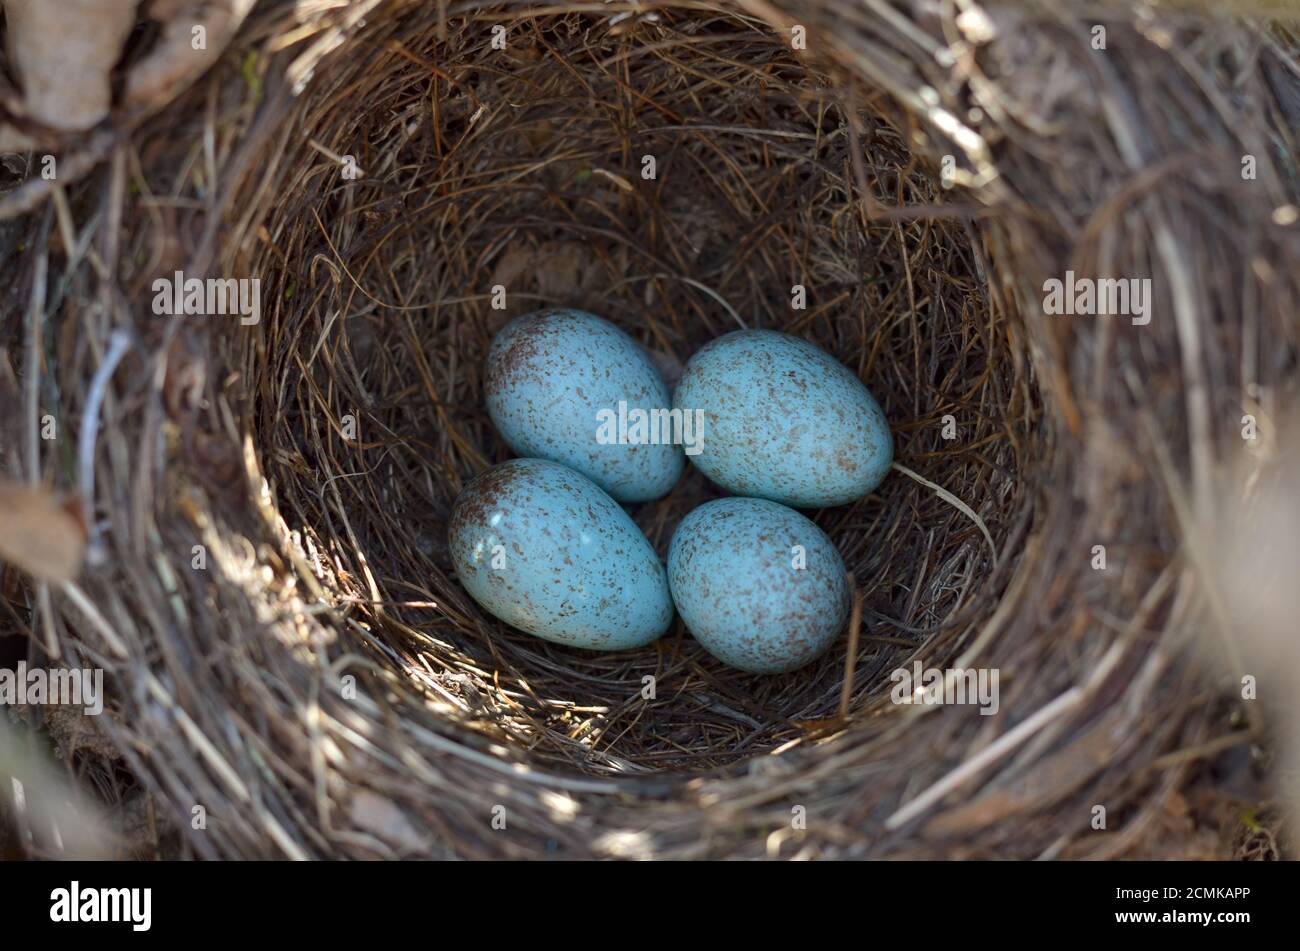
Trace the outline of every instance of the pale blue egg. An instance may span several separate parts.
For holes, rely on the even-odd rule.
[[[672,597],[684,624],[707,651],[727,664],[751,673],[781,673],[802,667],[828,650],[842,632],[850,608],[851,594],[843,560],[831,540],[816,524],[792,509],[768,500],[736,497],[713,500],[692,510],[682,521],[670,542],[668,576]]]
[[[492,468],[467,484],[454,504],[449,526],[449,548],[458,579],[467,592],[487,611],[516,628],[555,643],[594,650],[621,650],[645,645],[665,633],[673,618],[673,609],[664,568],[649,542],[621,506],[586,477],[558,463],[537,459],[515,459]]]
[[[878,486],[888,473],[893,459],[893,439],[882,409],[856,375],[824,351],[804,339],[769,330],[736,331],[713,340],[689,358],[674,396],[674,409],[703,412],[703,435],[698,453],[689,458],[713,482],[734,494],[762,498],[801,508],[833,506],[854,502]]]
[[[679,422],[674,433],[669,390],[651,360],[632,338],[609,322],[581,310],[559,309],[536,312],[517,318],[499,332],[490,347],[485,378],[486,405],[492,421],[507,444],[519,455],[557,461],[583,473],[618,501],[630,503],[661,498],[676,484],[685,466]]]

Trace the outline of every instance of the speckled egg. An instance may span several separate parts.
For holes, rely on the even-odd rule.
[[[893,439],[882,409],[857,376],[821,349],[800,338],[766,329],[731,332],[708,343],[689,359],[674,396],[675,408],[702,411],[704,424],[700,451],[690,459],[711,481],[734,494],[762,498],[804,508],[840,505],[860,498],[882,483],[893,459]]]
[[[630,503],[656,499],[666,494],[680,478],[685,464],[682,446],[672,443],[672,430],[650,424],[648,417],[656,409],[665,417],[672,404],[668,388],[646,353],[627,334],[607,321],[577,309],[544,310],[515,319],[495,336],[487,360],[485,394],[490,418],[508,445],[519,455],[554,460],[581,472],[618,501]]]
[[[709,652],[727,664],[751,673],[782,673],[800,668],[828,650],[843,629],[850,608],[851,596],[844,563],[834,544],[818,526],[794,510],[769,500],[736,497],[714,500],[692,510],[681,523],[670,542],[668,577],[673,600],[686,627]]]
[[[490,469],[467,484],[454,504],[449,527],[449,546],[459,582],[484,609],[512,626],[552,642],[592,650],[620,650],[642,646],[661,636],[672,622],[673,609],[664,569],[649,542],[620,505],[583,475],[558,463],[537,459],[514,459]]]

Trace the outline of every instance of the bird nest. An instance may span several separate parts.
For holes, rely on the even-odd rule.
[[[93,563],[66,586],[8,585],[9,612],[40,654],[108,670],[110,708],[100,727],[115,749],[99,785],[147,789],[180,854],[207,856],[723,857],[1142,856],[1172,794],[1202,774],[1200,748],[1234,721],[1193,643],[1208,621],[1187,543],[1190,520],[1212,504],[1210,477],[1258,396],[1296,383],[1297,241],[1276,210],[1296,200],[1297,56],[1284,29],[1187,10],[1142,13],[1102,4],[1084,21],[1053,6],[755,1],[560,5],[370,2],[309,13],[286,1],[261,4],[215,69],[164,109],[96,139],[98,169],[25,216],[6,239],[51,256],[52,291],[30,316],[31,254],[7,269],[21,288],[3,337],[23,380],[40,377],[24,412],[83,426],[113,332],[126,332],[94,429]],[[493,334],[513,316],[561,304],[608,317],[644,345],[670,379],[699,346],[737,327],[780,329],[817,343],[863,379],[893,424],[897,465],[881,488],[852,505],[808,513],[838,545],[857,590],[851,630],[813,665],[783,676],[747,676],[712,659],[680,625],[640,650],[605,655],[551,645],[507,627],[475,605],[454,578],[445,534],[453,501],[469,478],[511,456],[483,408],[484,361]],[[1146,282],[1148,308],[1107,317],[1045,314],[1044,282],[1069,274]],[[174,276],[259,281],[256,315],[160,315],[155,280]],[[916,665],[996,675],[993,703],[931,704],[895,688]],[[683,515],[720,492],[691,467],[671,495],[629,510],[661,556]],[[42,472],[57,482],[72,470],[59,441],[41,445]]]

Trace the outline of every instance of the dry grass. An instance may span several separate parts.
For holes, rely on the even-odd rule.
[[[76,418],[112,327],[130,327],[135,343],[105,405],[96,502],[110,559],[43,607],[35,591],[12,613],[41,642],[115,672],[114,740],[194,855],[731,856],[1095,856],[1142,854],[1157,819],[1230,723],[1188,648],[1193,633],[1211,628],[1179,515],[1214,504],[1208,486],[1250,392],[1278,398],[1296,386],[1297,242],[1270,214],[1296,195],[1296,59],[1285,34],[1180,12],[1135,29],[1121,6],[1107,13],[1108,52],[1090,49],[1088,26],[1042,4],[996,18],[996,41],[935,58],[962,36],[957,22],[882,4],[681,4],[611,30],[606,4],[564,13],[509,7],[365,2],[298,27],[287,3],[264,4],[221,69],[170,108],[123,133],[104,172],[25,222],[63,238],[43,333],[39,409]],[[482,409],[481,367],[491,336],[510,316],[548,304],[574,304],[616,320],[672,368],[738,321],[811,338],[861,374],[894,423],[900,464],[961,501],[977,518],[901,471],[859,504],[816,513],[858,581],[863,620],[852,659],[842,648],[791,676],[747,677],[714,661],[680,628],[641,651],[597,657],[513,633],[477,608],[451,577],[444,525],[461,484],[508,454]],[[1065,271],[1154,279],[1153,323],[1041,316],[1041,282]],[[175,271],[262,279],[262,323],[150,316],[151,280]],[[1001,670],[1001,715],[895,706],[888,673],[911,662]],[[715,491],[693,471],[670,497],[632,512],[662,555],[678,519]],[[42,449],[41,472],[71,478],[58,446]],[[955,157],[960,188],[948,193],[937,181],[944,155]],[[789,23],[808,25],[810,56],[790,50]],[[1110,833],[1089,831],[1092,804],[1109,807]],[[1242,153],[1258,157],[1258,180],[1241,182]],[[1108,570],[1091,570],[1092,545],[1108,546]],[[507,50],[490,49],[495,23],[509,25]],[[195,804],[211,816],[205,832],[188,831]],[[808,286],[808,309],[790,309],[794,283]],[[496,283],[510,290],[505,311],[490,306]],[[194,544],[206,546],[207,571],[192,570]],[[657,178],[641,179],[642,155],[655,155]],[[345,154],[364,174],[341,175]]]

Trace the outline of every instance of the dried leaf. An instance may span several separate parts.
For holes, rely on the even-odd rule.
[[[61,0],[57,4],[44,0],[5,0],[9,56],[23,88],[26,113],[32,118],[57,129],[78,131],[92,127],[108,115],[111,103],[110,73],[121,55],[122,47],[136,20],[136,0]]]
[[[543,297],[575,305],[583,303],[600,284],[601,266],[590,249],[577,242],[562,241],[545,244],[538,249],[533,261],[538,293]]]
[[[518,278],[526,272],[532,263],[534,255],[532,251],[520,244],[511,244],[500,257],[491,277],[490,286],[501,285],[509,290],[513,288]]]
[[[220,57],[253,7],[255,0],[208,0],[183,5],[176,2],[154,3],[149,9],[150,15],[162,22],[163,34],[156,49],[130,70],[124,104],[129,108],[152,107],[171,100]],[[195,49],[201,40],[201,48]]]
[[[6,127],[0,127],[0,154],[25,152],[36,147],[36,142],[25,134],[14,129]]]
[[[87,539],[85,530],[79,518],[66,507],[55,493],[45,487],[34,487],[0,481],[0,560],[8,561],[40,580],[51,582],[68,581],[76,575],[83,561]]]
[[[543,297],[566,301],[572,298],[576,289],[582,285],[583,265],[584,255],[576,248],[566,245],[560,245],[548,253],[540,254],[535,271],[539,293]]]
[[[354,795],[350,808],[350,817],[354,824],[392,845],[401,849],[417,852],[428,847],[427,839],[419,833],[402,810],[389,800],[367,790],[361,790]]]

